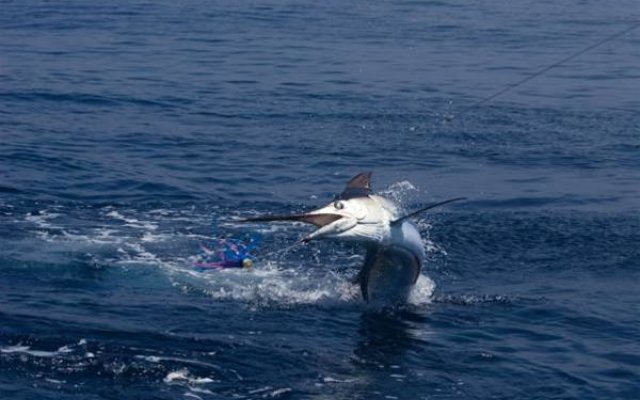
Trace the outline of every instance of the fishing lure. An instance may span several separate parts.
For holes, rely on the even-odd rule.
[[[259,246],[260,239],[257,235],[250,235],[243,239],[238,239],[226,238],[214,240],[213,245],[202,243],[201,246],[203,253],[195,257],[194,264],[195,268],[204,270],[213,269],[224,269],[233,268],[251,270],[257,258],[251,252]]]

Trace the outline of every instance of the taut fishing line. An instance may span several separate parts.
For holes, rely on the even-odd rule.
[[[469,106],[463,108],[458,112],[449,116],[449,120],[464,114],[471,110],[496,98],[542,75],[550,70],[563,64],[571,60],[604,44],[628,33],[640,27],[640,22],[635,22],[633,25],[604,38],[597,42],[592,44],[553,63],[515,82],[492,94],[477,101]]]

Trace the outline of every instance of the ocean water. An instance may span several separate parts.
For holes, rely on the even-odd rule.
[[[555,62],[639,21],[638,1],[410,1],[347,2],[229,1],[4,1],[0,1],[0,399],[638,399],[640,393],[640,28],[600,46],[477,108],[469,105]],[[364,304],[351,280],[363,259],[361,248],[321,241],[304,247],[294,243],[310,228],[296,225],[239,225],[236,218],[255,214],[299,212],[325,203],[360,171],[374,171],[374,188],[410,210],[430,202],[464,195],[469,199],[423,215],[416,221],[427,247],[427,261],[409,304],[395,309],[376,310]],[[249,233],[262,235],[254,272],[194,270],[193,259],[216,237],[241,237]]]

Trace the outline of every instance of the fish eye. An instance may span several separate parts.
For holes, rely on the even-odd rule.
[[[339,210],[342,210],[344,207],[344,203],[341,201],[337,201],[334,203],[334,207]]]

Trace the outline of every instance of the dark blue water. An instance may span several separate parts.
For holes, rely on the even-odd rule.
[[[637,399],[640,387],[640,29],[617,38],[480,107],[457,116],[458,111],[565,56],[629,26],[640,17],[638,1],[501,1],[289,2],[119,1],[0,1],[0,397],[10,399],[577,399]],[[409,305],[395,310],[376,310],[365,306],[350,281],[363,259],[359,248],[328,243],[291,247],[308,227],[234,224],[232,218],[260,213],[295,212],[325,203],[357,172],[374,170],[374,187],[411,210],[427,202],[465,195],[470,200],[435,211],[416,221],[428,250],[428,259]],[[249,231],[263,235],[254,272],[203,273],[192,269],[192,258],[212,235],[240,236]]]

